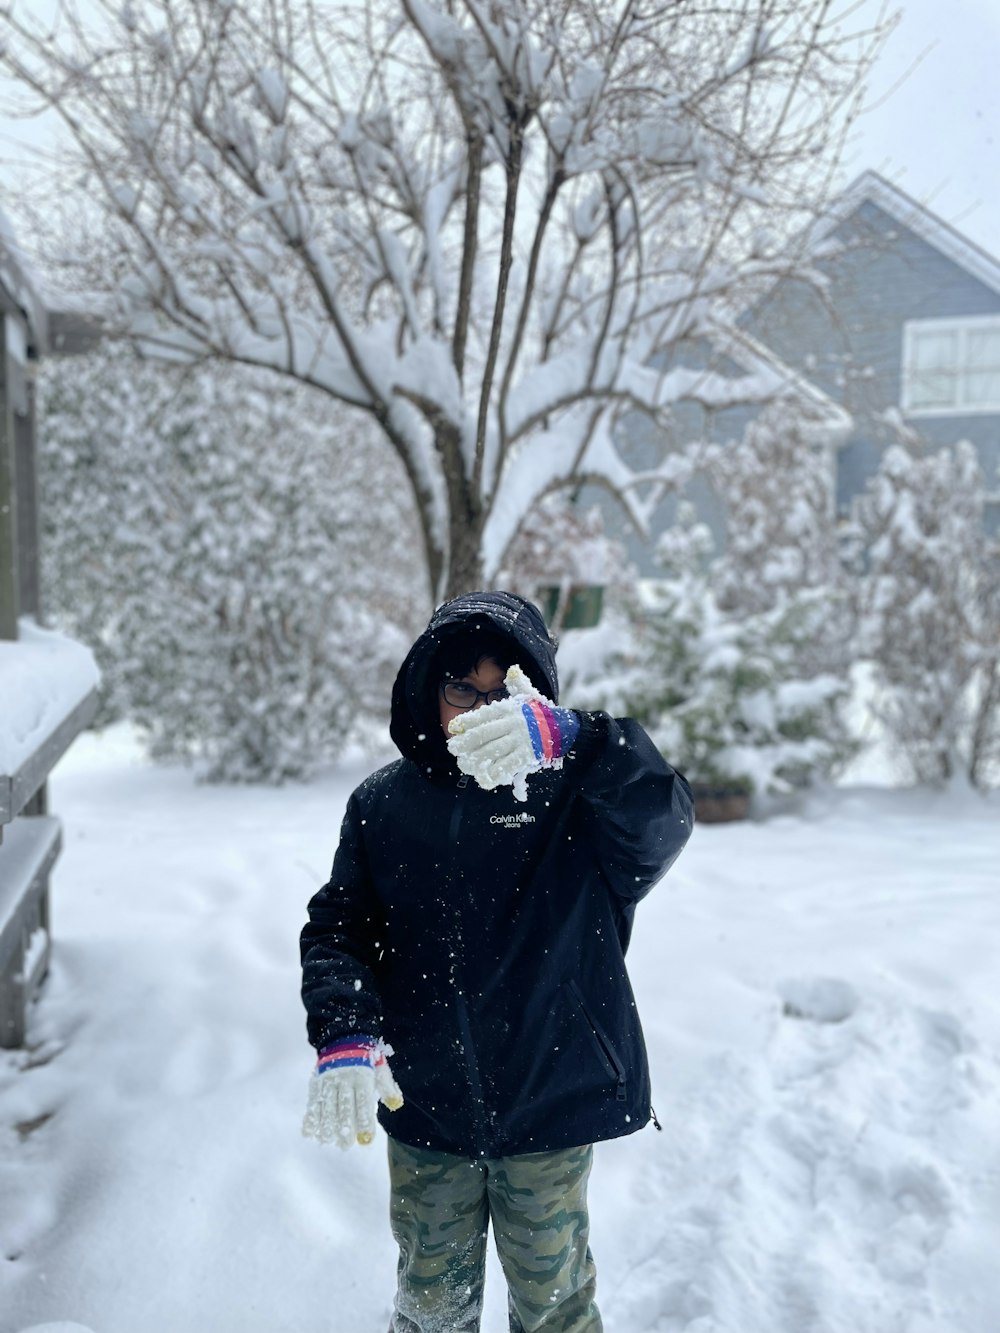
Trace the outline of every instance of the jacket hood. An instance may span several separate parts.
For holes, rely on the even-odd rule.
[[[556,645],[537,606],[518,595],[502,590],[468,593],[444,603],[436,610],[424,632],[418,637],[400,667],[392,692],[390,733],[394,742],[404,757],[413,761],[431,778],[444,779],[457,775],[457,766],[447,748],[439,717],[436,670],[450,642],[473,631],[507,640],[512,663],[517,662],[548,699],[558,702],[558,678],[555,660]]]

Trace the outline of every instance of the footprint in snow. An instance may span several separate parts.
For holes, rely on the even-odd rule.
[[[157,1076],[165,1096],[185,1100],[209,1094],[256,1072],[260,1064],[259,1046],[253,1035],[245,1031],[206,1024],[181,1033],[172,1048],[163,1053]]]
[[[859,998],[855,990],[843,981],[827,978],[800,978],[783,981],[778,986],[778,991],[783,1001],[783,1012],[785,1016],[821,1023],[841,1023],[850,1018],[858,1008]]]

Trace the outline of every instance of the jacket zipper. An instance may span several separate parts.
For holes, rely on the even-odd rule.
[[[464,961],[464,942],[462,931],[460,910],[456,909],[455,957],[452,976],[456,991],[455,1002],[462,1043],[462,1051],[467,1079],[473,1102],[472,1110],[474,1133],[485,1156],[489,1154],[490,1146],[485,1101],[472,1035],[471,1026],[464,990],[465,978],[460,968]],[[449,881],[452,887],[456,887],[455,873],[457,857],[457,839],[464,813],[463,794],[470,777],[463,773],[458,781],[454,808],[449,822],[448,837],[451,854],[449,865]]]
[[[614,1047],[601,1028],[591,1016],[586,1005],[579,987],[574,979],[570,979],[568,984],[571,991],[597,1047],[610,1071],[616,1079],[616,1100],[620,1102],[627,1100],[627,1089],[625,1071]]]
[[[457,850],[457,836],[462,820],[463,810],[462,797],[459,793],[455,799],[455,805],[450,819],[448,833],[448,844],[451,851],[451,868],[453,871]],[[464,790],[465,783],[461,779],[458,784],[459,791]],[[462,775],[467,779],[468,775]]]

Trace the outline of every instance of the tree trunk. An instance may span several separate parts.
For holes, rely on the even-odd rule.
[[[486,515],[476,489],[476,482],[467,476],[459,434],[450,422],[438,421],[435,436],[436,451],[442,462],[448,496],[448,545],[446,566],[435,581],[435,600],[439,601],[483,588],[482,540]]]
[[[991,759],[995,759],[994,749],[997,724],[995,720],[1000,709],[1000,661],[994,660],[981,670],[986,678],[978,682],[981,691],[974,717],[974,722],[968,769],[968,777],[972,786],[982,791],[989,790],[988,770]]]
[[[453,520],[451,527],[451,539],[447,575],[440,599],[445,600],[466,593],[483,589],[483,564],[480,546],[481,523],[457,523]]]

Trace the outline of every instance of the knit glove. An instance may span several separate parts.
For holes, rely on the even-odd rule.
[[[519,666],[513,664],[506,673],[505,682],[509,697],[478,709],[471,710],[451,720],[448,728],[451,738],[447,743],[461,771],[472,776],[481,788],[492,789],[499,785],[512,785],[515,800],[527,800],[526,776],[543,768],[559,767],[581,728],[574,711],[557,707],[539,693]]]
[[[321,1050],[310,1082],[307,1107],[302,1127],[303,1135],[323,1143],[333,1142],[345,1150],[355,1142],[364,1145],[372,1143],[375,1138],[377,1101],[381,1101],[390,1110],[399,1109],[403,1103],[401,1091],[392,1077],[386,1057],[392,1054],[391,1047],[367,1035],[339,1040]]]

